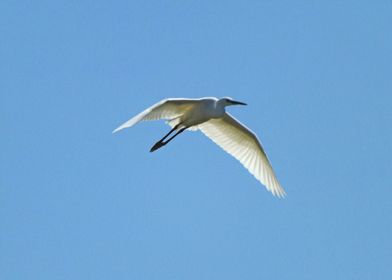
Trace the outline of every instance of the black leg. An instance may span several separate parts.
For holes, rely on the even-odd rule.
[[[150,152],[153,152],[158,149],[167,144],[177,136],[188,128],[188,127],[181,128],[178,132],[166,141],[164,143],[164,139],[175,129],[178,125],[169,132],[166,136],[156,143],[154,145],[150,150]]]
[[[158,141],[158,142],[162,142],[173,132],[181,125],[179,124],[178,124],[172,128],[163,138]]]
[[[155,144],[150,150],[150,152],[154,151],[160,147],[164,145],[162,144],[165,139],[181,125],[179,124],[178,124],[172,128],[164,137],[157,142]]]

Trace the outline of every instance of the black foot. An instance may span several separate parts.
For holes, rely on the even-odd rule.
[[[165,145],[167,143],[162,142],[158,142],[154,144],[154,145],[150,150],[150,152],[153,152]]]

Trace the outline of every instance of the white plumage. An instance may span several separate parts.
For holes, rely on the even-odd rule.
[[[179,134],[185,130],[200,130],[215,143],[238,160],[246,168],[273,194],[280,197],[284,196],[285,192],[278,182],[271,165],[263,148],[256,135],[249,129],[225,111],[225,106],[236,105],[246,105],[246,104],[227,97],[219,99],[211,97],[210,98],[190,99],[176,99],[174,98],[162,100],[129,120],[114,130],[113,133],[125,128],[130,127],[141,121],[165,119],[172,128],[172,130],[152,147],[151,152],[156,150],[168,143]],[[164,140],[174,131],[177,133],[166,141]]]

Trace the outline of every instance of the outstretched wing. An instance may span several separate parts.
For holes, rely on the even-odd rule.
[[[197,102],[197,100],[191,99],[178,99],[172,98],[170,99],[165,99],[155,104],[129,120],[114,130],[113,133],[118,131],[132,126],[141,121],[154,120],[167,119],[169,120],[174,119],[180,116],[190,107]]]
[[[284,196],[285,192],[278,182],[271,165],[261,144],[256,135],[249,129],[229,114],[225,113],[224,117],[220,119],[212,119],[200,125],[199,128],[202,132],[224,150],[230,154],[242,163],[244,167],[248,169],[250,173],[254,175],[260,182],[266,186],[267,190],[280,197]]]

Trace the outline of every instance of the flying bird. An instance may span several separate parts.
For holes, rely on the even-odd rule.
[[[240,102],[228,97],[221,98],[209,97],[196,99],[174,98],[165,99],[148,108],[139,114],[129,120],[114,130],[113,133],[132,126],[141,121],[145,121],[165,119],[172,128],[166,135],[152,146],[150,152],[153,152],[166,145],[177,136],[186,130],[199,130],[224,150],[240,161],[242,165],[274,195],[282,198],[286,193],[279,183],[275,175],[269,160],[262,146],[255,133],[226,112],[226,107],[233,105],[247,105],[246,103]]]

